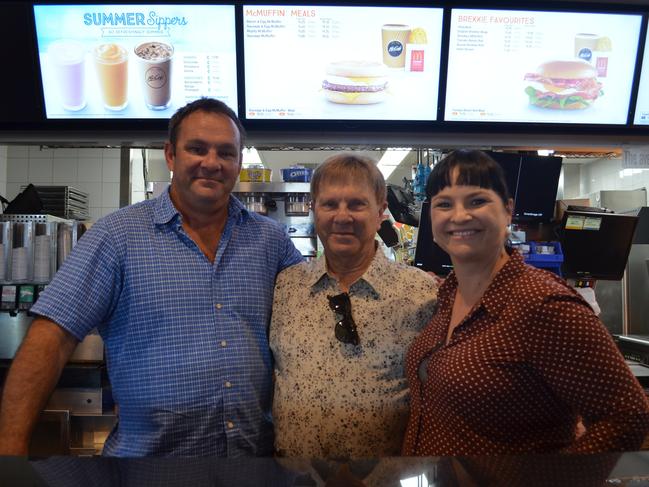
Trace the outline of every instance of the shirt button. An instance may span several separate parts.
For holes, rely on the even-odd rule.
[[[222,340],[220,343],[221,347],[226,347],[227,343],[226,340]]]
[[[227,424],[227,428],[230,429],[234,428],[234,423],[230,421],[228,421]]]
[[[225,387],[227,388],[231,388],[232,386],[231,382],[227,381],[225,383]]]
[[[222,308],[222,304],[221,303],[217,303],[216,306],[217,309],[221,309]]]

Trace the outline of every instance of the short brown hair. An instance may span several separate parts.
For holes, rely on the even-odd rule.
[[[376,201],[380,204],[387,200],[387,190],[384,178],[377,166],[377,162],[370,158],[349,153],[340,153],[332,156],[328,158],[320,165],[315,170],[311,180],[310,190],[312,201],[316,200],[320,187],[324,183],[346,183],[354,181],[365,181],[373,190],[376,197]]]
[[[225,115],[233,121],[239,131],[240,143],[240,150],[243,150],[246,133],[244,128],[234,111],[222,101],[211,98],[202,97],[182,107],[176,111],[169,121],[168,130],[168,139],[175,154],[177,138],[181,123],[186,117],[195,112],[200,111],[216,114]]]
[[[476,186],[495,191],[506,206],[510,198],[503,169],[496,161],[485,152],[478,150],[459,149],[450,153],[435,165],[428,179],[426,187],[426,196],[429,200],[445,188],[454,184],[451,179],[454,169],[458,168],[458,175],[455,184],[460,185]]]

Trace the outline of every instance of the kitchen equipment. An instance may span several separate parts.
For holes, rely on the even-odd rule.
[[[273,219],[283,226],[297,249],[306,258],[315,258],[317,251],[317,238],[314,227],[313,215],[310,209],[310,203],[309,182],[278,182],[264,183],[238,182],[235,186],[233,193],[249,210],[254,211],[262,206],[268,217]]]
[[[286,215],[291,216],[306,216],[309,214],[310,206],[310,193],[288,193],[285,198],[285,211]]]
[[[266,202],[266,197],[264,193],[244,193],[239,196],[242,202],[248,211],[250,211],[265,215],[268,213]]]

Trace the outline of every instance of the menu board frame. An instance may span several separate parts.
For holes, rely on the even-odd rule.
[[[649,135],[649,126],[633,124],[643,53],[645,48],[649,15],[649,6],[630,4],[583,3],[534,0],[524,5],[508,0],[503,0],[488,7],[494,10],[503,9],[541,11],[633,14],[642,16],[642,22],[627,124],[542,124],[523,122],[473,122],[444,120],[450,13],[453,8],[485,8],[481,3],[457,0],[439,0],[433,5],[425,0],[409,0],[405,3],[393,2],[388,6],[403,7],[440,7],[444,9],[437,114],[436,121],[402,120],[254,120],[245,117],[245,98],[242,23],[244,4],[266,4],[270,2],[232,0],[225,2],[212,2],[216,5],[229,5],[234,7],[237,54],[237,79],[238,112],[251,140],[267,139],[272,144],[280,140],[292,141],[291,134],[304,133],[296,141],[297,145],[320,143],[364,143],[376,144],[391,140],[401,140],[410,144],[424,143],[430,135],[451,134],[456,141],[458,135],[465,134],[469,137],[493,134],[501,136],[538,135],[545,137],[556,135],[598,136],[607,135],[613,137]],[[46,140],[66,140],[72,134],[79,134],[79,140],[106,140],[103,135],[117,134],[123,142],[136,144],[164,137],[168,121],[164,119],[46,119],[40,69],[37,65],[26,73],[18,73],[15,80],[0,82],[16,95],[6,104],[7,109],[0,117],[0,131],[5,140],[11,140],[11,133],[44,134]],[[25,59],[36,59],[37,45],[33,6],[45,3],[41,2],[18,2],[16,18],[0,36],[6,42],[19,38],[24,40],[10,57],[16,66],[27,66]],[[361,6],[373,6],[368,2],[351,2],[344,5]],[[295,5],[310,5],[314,3],[298,1]],[[327,5],[343,5],[340,1],[334,1]],[[74,0],[68,3],[91,4]],[[374,6],[387,6],[378,2]],[[178,1],[171,3],[182,4],[186,2]],[[24,42],[28,36],[32,42]],[[30,103],[15,101],[23,99]],[[65,4],[58,1],[52,4]],[[20,31],[25,35],[16,35]]]
[[[31,5],[37,69],[45,120],[119,121],[168,120],[174,112],[188,101],[198,96],[214,96],[222,99],[238,112],[239,77],[231,71],[237,67],[236,5],[232,3],[186,5],[182,3],[146,4],[142,2],[54,4],[35,2]],[[221,16],[230,26],[230,30],[222,29],[205,43],[197,32],[204,32],[209,15]]]
[[[504,126],[522,128],[535,126],[568,128],[587,127],[591,131],[601,127],[608,131],[613,127],[628,127],[632,119],[632,113],[637,93],[639,56],[642,51],[647,15],[644,11],[621,9],[616,4],[613,9],[587,7],[578,9],[571,5],[549,8],[547,4],[540,8],[529,5],[522,7],[503,5],[485,7],[479,6],[454,5],[449,11],[446,35],[446,44],[443,87],[444,97],[441,102],[444,123],[459,127],[468,124]],[[598,118],[592,117],[590,121],[586,117],[598,111],[597,97],[605,94],[601,81],[606,82],[607,66],[611,48],[611,39],[607,36],[581,32],[589,29],[574,21],[574,43],[571,35],[567,33],[562,37],[571,37],[569,46],[570,54],[564,53],[560,56],[544,53],[547,58],[535,62],[538,66],[532,67],[532,62],[527,62],[527,72],[521,76],[520,91],[517,83],[510,81],[511,86],[506,91],[514,98],[508,102],[515,105],[522,114],[514,115],[505,113],[491,112],[494,103],[486,102],[485,107],[469,106],[463,107],[473,113],[465,114],[457,110],[458,102],[449,107],[449,97],[454,96],[447,88],[450,78],[457,75],[451,68],[451,41],[454,32],[456,43],[473,33],[470,25],[469,32],[461,32],[458,25],[454,31],[452,25],[453,10],[459,19],[463,10],[467,15],[481,11],[487,20],[514,17],[527,20],[534,25],[536,13],[540,17],[553,14],[566,14],[575,17],[582,15],[615,15],[620,18],[626,16],[638,22],[637,40],[627,40],[635,49],[635,56],[627,60],[626,95],[624,99],[625,109],[620,110],[618,103],[608,105],[618,109],[617,120],[604,120],[608,110],[599,108]],[[537,35],[543,41],[543,32],[534,32],[534,27],[520,26],[504,27],[496,24],[493,33],[483,30],[479,33],[488,39],[480,38],[476,49],[469,43],[465,50],[478,50],[495,39],[510,42],[510,37],[519,36],[518,42],[526,46],[512,46],[510,51],[518,51],[517,63],[510,63],[516,70],[527,61],[522,55],[539,51]],[[500,87],[497,79],[490,79],[491,86]],[[600,44],[606,48],[606,52],[599,52]],[[523,85],[527,85],[525,92],[527,96],[523,94]],[[583,71],[576,75],[575,70]],[[599,64],[603,60],[601,71]],[[590,84],[584,87],[584,81]]]
[[[256,125],[275,125],[268,122],[284,124],[309,124],[378,126],[388,123],[433,123],[439,121],[439,86],[445,11],[442,3],[377,5],[295,3],[273,4],[271,12],[268,4],[242,3],[240,27],[242,43],[243,114],[246,122]],[[280,64],[279,73],[296,72],[284,77],[293,85],[283,87],[284,80],[275,83],[272,88],[258,84],[257,79],[276,62]],[[292,64],[283,48],[300,39],[300,45],[296,48],[307,67]],[[264,59],[253,50],[264,42],[274,42],[272,52],[279,53],[275,59]],[[277,107],[263,104],[270,96],[261,93],[261,89],[274,93],[273,98],[280,98]],[[297,91],[302,95],[292,104],[290,97]],[[372,26],[354,27],[359,21],[365,21]],[[421,97],[412,96],[418,91],[422,93]],[[256,63],[266,63],[263,69]],[[307,18],[294,17],[301,13]],[[266,36],[273,40],[260,39]],[[270,84],[272,79],[263,82]]]

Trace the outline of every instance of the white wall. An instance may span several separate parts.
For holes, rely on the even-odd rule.
[[[51,149],[42,149],[37,146],[0,146],[0,189],[2,175],[6,174],[6,198],[12,200],[20,191],[20,187],[31,182],[36,185],[53,185],[70,186],[89,194],[90,219],[94,221],[119,208],[120,149],[71,148]],[[2,158],[3,148],[6,152],[6,171],[2,171]]]
[[[622,159],[597,159],[587,164],[577,165],[573,164],[564,166],[564,198],[573,198],[587,197],[594,192],[605,190],[627,190],[649,188],[649,170],[638,170],[634,172],[622,169]],[[565,184],[569,180],[569,186]],[[577,171],[574,166],[579,167]]]

